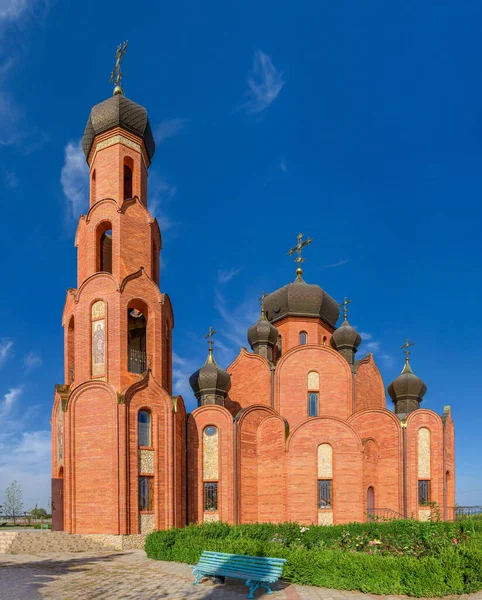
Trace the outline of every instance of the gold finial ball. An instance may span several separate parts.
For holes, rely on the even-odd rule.
[[[113,95],[124,95],[124,92],[121,86],[120,85],[116,85],[114,89]]]

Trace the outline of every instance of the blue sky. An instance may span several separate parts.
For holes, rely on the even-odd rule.
[[[124,2],[0,0],[0,184],[3,190],[0,237],[3,308],[0,323],[0,500],[5,486],[15,478],[23,484],[26,508],[47,503],[50,482],[50,415],[54,384],[62,381],[63,341],[61,317],[66,288],[76,286],[76,253],[73,243],[77,217],[87,208],[87,170],[79,144],[91,106],[112,94],[109,80],[117,44],[127,38],[130,45],[123,64],[125,95],[147,107],[158,145],[150,175],[150,206],[163,230],[161,289],[171,296],[175,313],[175,386],[191,410],[195,404],[186,380],[207,355],[204,335],[211,324],[217,329],[216,360],[227,367],[246,342],[246,328],[257,318],[260,290],[269,292],[294,279],[294,265],[286,254],[301,231],[315,240],[306,251],[305,280],[319,284],[336,298],[351,297],[350,320],[365,337],[358,356],[372,351],[387,384],[402,370],[404,338],[413,338],[412,367],[429,386],[423,406],[441,413],[445,404],[452,406],[457,436],[457,499],[463,505],[482,503],[482,440],[480,350],[482,171],[482,2],[250,2]]]

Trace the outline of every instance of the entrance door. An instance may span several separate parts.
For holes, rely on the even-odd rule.
[[[367,490],[367,512],[368,520],[373,520],[374,516],[375,502],[375,498],[374,489],[371,485]]]
[[[52,530],[57,531],[63,531],[64,527],[63,522],[63,478],[52,478]]]

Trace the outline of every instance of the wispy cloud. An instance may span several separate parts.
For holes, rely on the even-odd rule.
[[[5,419],[10,413],[14,405],[20,396],[22,392],[22,386],[15,387],[17,388],[12,388],[4,395],[2,400],[0,400],[0,419]]]
[[[251,71],[248,75],[247,83],[249,88],[246,93],[247,100],[241,107],[249,114],[253,114],[262,112],[270,106],[278,96],[286,82],[282,72],[278,71],[274,65],[270,56],[260,50],[256,50],[254,55],[253,66]]]
[[[18,178],[13,170],[10,170],[4,167],[2,170],[2,178],[5,185],[9,190],[13,190],[18,187],[19,182]]]
[[[11,355],[13,346],[13,341],[6,339],[0,341],[0,366],[2,366]]]
[[[183,396],[184,400],[190,398],[193,394],[189,381],[190,376],[203,365],[197,363],[199,362],[192,359],[184,358],[173,352],[172,360],[173,362],[173,389],[174,393]]]
[[[226,270],[218,270],[217,275],[217,279],[218,283],[222,284],[226,284],[230,281],[243,270],[243,266],[239,268],[235,268]]]
[[[10,389],[0,400],[0,419],[2,425],[0,429],[0,503],[4,496],[5,489],[13,480],[17,480],[23,487],[25,503],[29,509],[37,502],[41,505],[46,505],[49,494],[50,468],[50,432],[46,430],[31,430],[31,425],[39,420],[39,405],[26,404],[22,402],[25,393],[23,387],[19,385]]]
[[[334,268],[345,265],[346,264],[349,262],[349,259],[341,259],[336,262],[331,264],[325,265],[320,266],[319,269],[325,269]]]
[[[177,187],[171,183],[167,178],[159,175],[156,171],[151,171],[149,181],[149,209],[152,215],[157,218],[161,231],[165,231],[174,227],[175,223],[168,215],[168,210],[169,206],[177,192]]]
[[[155,129],[154,134],[155,140],[157,144],[160,144],[169,138],[178,135],[186,130],[186,126],[188,122],[187,119],[175,118],[162,121]]]
[[[393,364],[393,356],[389,355],[383,348],[382,344],[379,340],[375,339],[371,333],[365,332],[359,332],[362,339],[362,343],[359,349],[360,353],[373,353],[376,359],[379,359],[383,361],[387,367],[391,367]]]
[[[283,173],[287,173],[288,170],[286,162],[283,158],[280,162],[280,168]]]
[[[215,307],[223,321],[223,326],[218,328],[219,334],[231,344],[225,348],[232,355],[231,360],[238,354],[240,347],[247,346],[247,329],[259,318],[259,312],[253,299],[246,300],[235,306],[230,306],[223,293],[219,290],[215,290]]]
[[[64,152],[64,163],[61,171],[61,175],[60,179],[64,194],[70,203],[71,215],[76,219],[88,206],[88,195],[89,171],[81,145],[81,140],[74,142],[70,141],[65,147]]]
[[[35,352],[29,352],[24,358],[24,367],[27,372],[29,372],[34,369],[40,367],[42,364],[42,360],[39,354]]]
[[[19,142],[26,136],[26,130],[25,115],[23,110],[8,92],[0,90],[0,146],[9,146]]]

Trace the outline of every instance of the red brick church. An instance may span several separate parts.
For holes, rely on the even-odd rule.
[[[80,217],[75,240],[78,253],[77,286],[67,290],[63,319],[65,346],[64,384],[56,385],[52,416],[52,493],[54,528],[77,533],[137,534],[194,522],[220,521],[235,523],[295,521],[304,524],[333,524],[367,520],[371,515],[390,517],[400,515],[428,519],[435,502],[444,518],[455,504],[454,428],[450,408],[445,406],[442,416],[420,407],[427,386],[411,370],[407,342],[404,370],[388,387],[395,411],[387,409],[384,383],[371,354],[356,360],[361,335],[347,322],[347,300],[340,305],[320,286],[303,281],[301,249],[309,240],[298,239],[296,280],[265,296],[260,318],[246,333],[252,351],[243,348],[226,371],[216,364],[211,342],[206,362],[190,379],[199,407],[187,415],[182,398],[172,393],[172,351],[173,309],[168,295],[160,291],[159,256],[162,244],[160,227],[148,210],[148,170],[156,148],[145,109],[126,98],[118,85],[113,96],[92,108],[82,142],[90,173],[90,209]],[[344,318],[338,327],[340,306],[344,306]]]

